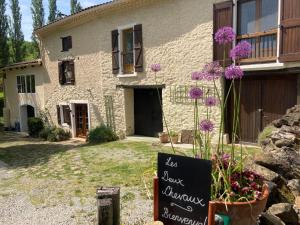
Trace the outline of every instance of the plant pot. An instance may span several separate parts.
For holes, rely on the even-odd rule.
[[[161,133],[160,135],[159,133],[159,137],[160,143],[168,143],[169,142],[168,138],[168,134],[164,133]]]
[[[258,200],[254,200],[247,202],[229,202],[211,201],[210,204],[210,208],[214,208],[216,214],[220,214],[229,216],[231,220],[230,225],[252,225],[256,224],[258,216],[264,211],[268,199],[269,193],[268,187],[266,184],[263,189],[262,198]]]
[[[174,136],[170,137],[173,144],[179,143],[178,142],[178,136]]]

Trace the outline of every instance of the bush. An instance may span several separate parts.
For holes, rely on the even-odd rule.
[[[276,128],[270,125],[270,126],[265,127],[263,131],[259,134],[258,139],[258,144],[261,144],[263,140],[264,141],[270,134],[271,136],[271,134]]]
[[[113,141],[117,140],[118,138],[115,132],[110,128],[102,124],[102,125],[95,128],[90,131],[88,137],[88,141],[91,143],[101,143]]]
[[[30,136],[34,137],[38,137],[40,132],[43,130],[44,126],[44,124],[41,118],[35,117],[31,118],[29,118],[28,121],[28,131]]]
[[[46,127],[40,132],[39,136],[45,140],[47,140],[51,142],[57,142],[67,140],[71,137],[70,132],[64,130],[64,129],[56,127]]]

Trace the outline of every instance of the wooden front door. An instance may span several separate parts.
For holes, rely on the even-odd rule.
[[[240,140],[244,142],[257,143],[259,133],[273,121],[279,118],[285,114],[287,109],[293,107],[297,102],[297,81],[295,75],[283,75],[279,76],[264,76],[244,77],[242,83],[241,99],[240,118],[240,127],[239,136]]]
[[[81,137],[85,138],[87,134],[88,128],[88,113],[87,104],[75,104],[75,114],[76,132],[76,137]]]
[[[135,130],[135,134],[140,135],[153,137],[158,135],[158,133],[163,131],[162,112],[158,97],[157,89],[134,89],[134,114]],[[161,89],[159,89],[159,94],[161,99],[162,94]]]

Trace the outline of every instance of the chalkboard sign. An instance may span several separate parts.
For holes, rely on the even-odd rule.
[[[166,225],[180,225],[184,224],[195,225],[208,225],[208,206],[210,198],[211,180],[211,161],[161,153],[158,153],[158,172],[159,212],[159,220],[163,222]]]

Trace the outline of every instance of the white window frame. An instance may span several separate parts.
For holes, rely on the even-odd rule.
[[[117,77],[122,78],[131,77],[135,77],[137,76],[137,72],[135,70],[135,51],[133,51],[133,60],[134,72],[131,74],[127,74],[123,73],[122,68],[123,68],[122,57],[121,52],[122,54],[123,48],[123,30],[130,29],[130,28],[134,29],[134,26],[138,24],[136,23],[131,23],[133,24],[129,24],[121,26],[118,27],[118,33],[119,53],[118,58],[119,56],[119,65],[120,63],[119,73],[117,76]],[[133,33],[133,47],[134,45],[134,31]]]
[[[36,78],[35,74],[19,74],[21,75],[16,75],[16,79],[17,91],[18,94],[34,94],[36,93],[36,81],[35,76]],[[34,89],[35,91],[33,92],[27,92],[27,85],[28,87],[27,81],[27,77],[31,77],[32,75],[34,78],[34,84],[35,82]],[[25,91],[23,92],[19,92],[18,89],[18,78],[19,76],[21,80],[23,76],[24,80],[25,78]],[[32,91],[32,83],[30,78],[30,90]],[[22,86],[22,83],[21,84]]]
[[[61,124],[63,127],[67,127],[68,128],[72,127],[72,113],[71,104],[70,104],[63,102],[61,103],[59,103],[60,115],[61,120]],[[65,124],[65,120],[63,110],[63,106],[69,106],[70,108],[70,121],[71,125],[70,125],[66,123]]]

